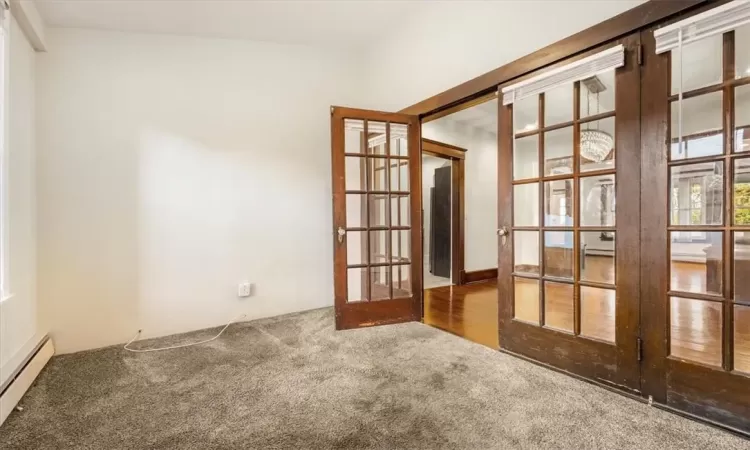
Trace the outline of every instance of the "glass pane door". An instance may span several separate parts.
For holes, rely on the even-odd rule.
[[[419,156],[419,130],[416,117],[342,108],[333,108],[334,212],[336,227],[336,291],[337,307],[341,307],[342,322],[350,322],[354,326],[400,320],[407,316],[412,318],[415,300],[419,298],[421,273],[415,273],[415,268],[421,267],[421,262],[413,260],[412,255],[422,255],[411,243],[421,242],[420,229],[412,227],[412,216],[420,207],[419,183],[411,183],[420,166],[414,163],[414,158]],[[342,318],[350,311],[352,319]]]
[[[625,67],[559,86],[540,94],[526,97],[501,108],[501,151],[512,164],[500,168],[508,177],[500,177],[500,197],[505,204],[499,221],[510,231],[501,248],[500,262],[501,294],[501,347],[585,376],[639,388],[637,345],[637,315],[631,313],[638,308],[638,211],[639,201],[638,180],[639,148],[638,111],[639,76],[633,65],[638,36],[622,40],[628,50]],[[621,252],[627,248],[630,255],[622,258]],[[627,124],[624,131],[619,129],[619,124]],[[624,177],[629,185],[619,185]]]

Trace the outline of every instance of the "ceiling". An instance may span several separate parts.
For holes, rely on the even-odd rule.
[[[357,0],[248,0],[244,1],[232,0],[34,0],[46,25],[54,27],[69,27],[149,33],[158,33],[244,39],[285,44],[300,44],[350,49],[361,48],[393,31],[430,4],[424,0],[377,1]]]

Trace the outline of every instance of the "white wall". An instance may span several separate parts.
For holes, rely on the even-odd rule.
[[[11,298],[0,303],[0,384],[5,381],[43,334],[37,322],[36,267],[35,158],[35,145],[34,104],[36,67],[34,51],[19,27],[15,19],[11,17],[8,36],[8,79],[4,90],[8,95],[6,130],[6,143],[8,150],[8,180],[9,270]]]
[[[471,127],[454,121],[448,116],[422,125],[422,137],[461,147],[467,149],[465,161],[465,207],[464,211],[465,229],[465,270],[469,271],[496,268],[498,255],[497,238],[497,135],[476,127]]]
[[[61,353],[125,342],[140,328],[146,338],[223,324],[240,312],[249,319],[326,306],[333,303],[329,105],[352,104],[355,77],[346,55],[324,52],[311,48],[242,41],[51,28],[47,33],[48,53],[39,55],[37,93],[38,142],[39,294],[44,316]],[[256,284],[255,296],[241,300],[236,297],[237,283],[246,279]]]
[[[398,110],[453,87],[636,6],[645,0],[572,0],[560,1],[538,0],[516,0],[512,1],[481,1],[435,2],[399,32],[389,33],[387,38],[375,44],[366,61],[368,80],[368,107],[393,111]]]

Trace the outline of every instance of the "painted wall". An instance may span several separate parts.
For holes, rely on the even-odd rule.
[[[329,105],[354,103],[354,70],[347,56],[304,47],[229,40],[62,29],[48,29],[48,53],[38,55],[37,93],[39,293],[45,321],[48,325],[61,353],[126,342],[141,328],[145,337],[169,334],[224,324],[242,312],[249,319],[327,306],[333,304]],[[256,284],[253,297],[237,299],[237,283],[244,279]]]
[[[0,385],[7,378],[43,335],[37,321],[36,266],[36,238],[35,179],[35,86],[36,68],[34,52],[15,19],[11,17],[6,47],[8,67],[7,78],[4,88],[8,99],[7,109],[5,113],[6,129],[5,143],[7,147],[8,161],[7,175],[8,179],[9,272],[11,297],[0,303]]]
[[[387,38],[375,44],[366,61],[368,77],[368,107],[395,111],[439,93],[634,7],[645,0],[574,0],[560,1],[538,0],[436,2],[423,13],[416,17],[398,32],[389,33]]]
[[[449,116],[422,125],[422,137],[461,147],[467,149],[465,165],[465,270],[469,271],[496,268],[498,255],[497,246],[497,134],[452,120]]]

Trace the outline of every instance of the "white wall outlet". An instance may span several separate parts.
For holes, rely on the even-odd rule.
[[[252,289],[253,285],[249,282],[241,282],[238,286],[238,297],[250,297],[252,292]]]

